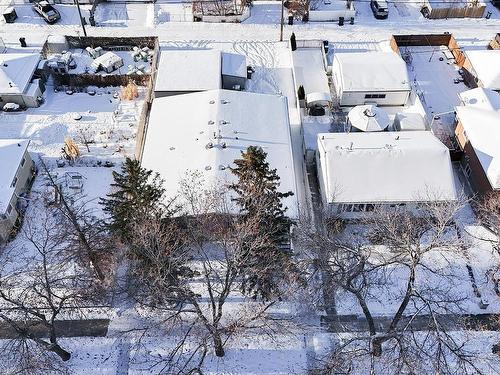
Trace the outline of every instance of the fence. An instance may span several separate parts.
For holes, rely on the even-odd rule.
[[[247,7],[243,10],[242,14],[226,15],[203,15],[201,16],[202,22],[213,23],[239,23],[245,20],[250,17],[251,12],[249,7]]]
[[[500,49],[500,33],[497,33],[495,37],[489,44],[488,48],[491,49],[497,50]]]
[[[432,7],[432,3],[427,2],[426,6],[429,11],[427,18],[432,19],[460,18],[482,18],[486,9],[486,5],[480,3],[476,5],[471,5],[463,4],[463,6],[436,7]]]
[[[151,68],[152,72],[149,78],[146,94],[145,102],[140,115],[138,123],[138,127],[136,139],[136,146],[135,155],[138,160],[141,160],[145,138],[147,132],[147,128],[148,124],[150,111],[152,106],[154,85],[156,78],[158,66],[159,54],[155,53],[151,64]],[[155,38],[155,51],[159,51],[159,42],[157,38]]]
[[[390,46],[395,52],[400,53],[399,48],[403,47],[418,46],[446,46],[454,56],[456,64],[461,68],[464,64],[466,59],[464,54],[461,50],[455,38],[450,34],[444,33],[446,34],[428,34],[406,35],[393,35],[390,41]]]

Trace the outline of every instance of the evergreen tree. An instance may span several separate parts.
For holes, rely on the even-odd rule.
[[[158,215],[162,215],[163,200],[164,194],[163,182],[157,173],[155,174],[150,170],[142,168],[138,160],[127,158],[121,169],[120,173],[113,171],[114,184],[112,183],[114,191],[99,202],[104,206],[103,210],[109,214],[109,220],[106,224],[107,228],[118,235],[126,241],[130,232],[130,226],[142,217]]]
[[[232,172],[238,179],[237,183],[230,185],[230,189],[236,193],[234,200],[240,207],[240,215],[238,220],[239,232],[243,238],[238,239],[240,260],[239,265],[242,278],[242,291],[254,298],[260,298],[267,300],[279,294],[279,282],[285,278],[291,261],[289,253],[279,247],[287,239],[291,222],[285,215],[286,208],[283,207],[282,199],[291,196],[292,192],[279,192],[280,179],[275,169],[271,169],[266,159],[267,154],[260,147],[250,146],[242,155],[241,159],[234,160],[236,167],[232,168]]]

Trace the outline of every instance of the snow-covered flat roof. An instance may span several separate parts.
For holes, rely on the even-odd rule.
[[[295,179],[286,98],[282,96],[225,90],[212,90],[200,92],[159,98],[153,100],[142,158],[142,166],[159,173],[165,181],[166,194],[172,196],[178,192],[180,181],[187,177],[187,171],[198,171],[202,173],[205,181],[209,186],[235,180],[228,167],[234,166],[234,160],[241,157],[241,152],[246,150],[249,146],[260,146],[267,154],[267,159],[271,168],[276,168],[281,180],[280,190],[284,192],[289,191],[296,193]],[[297,196],[287,197],[284,203],[288,208],[288,215],[295,218],[297,214]]]
[[[482,83],[483,87],[495,90],[500,90],[500,50],[473,50],[464,52],[469,60],[475,72],[477,77]]]
[[[222,52],[222,74],[225,75],[238,77],[245,78],[247,77],[247,69],[246,56],[239,54],[232,53]]]
[[[322,48],[299,48],[292,52],[296,83],[303,86],[306,94],[313,93],[324,93],[328,94],[328,100],[331,101],[330,89],[326,72],[324,58]]]
[[[493,90],[481,87],[479,87],[474,89],[465,91],[459,94],[460,99],[464,105],[492,111],[500,111],[500,94]]]
[[[411,91],[406,64],[402,58],[395,52],[385,52],[375,51],[369,52],[338,53],[334,54],[334,58],[332,66],[332,74],[336,74],[343,91]]]
[[[10,53],[6,54],[0,54],[0,94],[19,94],[24,93],[40,60],[40,55],[37,53],[25,54],[27,53]]]
[[[457,116],[465,131],[468,140],[473,148],[490,183],[493,189],[500,189],[500,112],[488,110],[470,106],[460,106],[456,108]]]
[[[199,91],[217,89],[221,88],[221,52],[217,50],[203,50],[162,50],[160,55],[155,86],[155,91],[166,92]]]
[[[412,202],[436,200],[456,200],[456,193],[449,151],[430,131],[401,131],[399,132],[353,133],[327,133],[318,135],[318,149],[322,172],[325,198],[330,203],[372,203],[395,202]]]
[[[14,188],[11,185],[24,155],[28,147],[30,141],[25,139],[0,139],[0,214],[6,213],[5,212],[14,192]]]

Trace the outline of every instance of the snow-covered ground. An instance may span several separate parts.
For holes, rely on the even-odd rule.
[[[280,3],[275,1],[255,1],[250,18],[241,24],[209,24],[184,22],[191,14],[183,2],[158,1],[154,4],[109,2],[99,5],[96,14],[97,27],[86,26],[88,34],[99,36],[127,36],[158,35],[162,47],[213,48],[245,54],[248,62],[256,71],[246,87],[248,91],[287,95],[294,156],[301,203],[306,201],[306,190],[302,177],[302,132],[300,115],[296,105],[291,56],[285,42],[279,42]],[[110,189],[112,168],[99,167],[107,160],[117,164],[134,153],[138,117],[143,105],[144,92],[140,90],[140,98],[130,102],[118,100],[115,94],[120,88],[97,89],[97,95],[56,93],[50,85],[45,93],[46,100],[42,107],[19,113],[0,113],[0,138],[32,138],[30,151],[52,161],[59,160],[65,137],[76,140],[83,155],[82,161],[73,167],[57,168],[51,163],[51,167],[62,179],[66,171],[76,171],[84,177],[84,193],[97,210],[97,199],[106,195]],[[331,49],[328,58],[331,63],[332,51],[387,50],[389,37],[395,33],[453,33],[460,45],[469,48],[484,48],[500,27],[500,11],[488,4],[488,10],[493,12],[491,19],[467,19],[429,20],[422,18],[416,2],[389,4],[388,20],[374,20],[368,2],[355,2],[357,13],[355,24],[340,26],[334,23],[300,23],[284,27],[284,41],[294,32],[298,39],[312,39],[329,40]],[[221,361],[211,354],[207,359],[207,374],[267,374],[272,375],[305,374],[312,358],[322,355],[338,336],[324,332],[316,325],[275,341],[259,336],[240,338],[228,343],[227,356]],[[115,307],[106,311],[96,311],[96,316],[106,315],[112,319],[108,338],[74,338],[61,340],[74,353],[69,365],[75,374],[117,375],[128,374],[146,375],[153,372],[145,370],[144,353],[164,355],[171,342],[163,337],[149,337],[146,347],[134,347],[134,341],[120,336],[118,331],[131,328],[140,319],[126,306]],[[471,313],[500,311],[500,301],[485,275],[492,263],[498,261],[489,244],[475,239],[467,250],[468,259],[460,257],[448,259],[436,253],[436,263],[448,267],[455,277],[449,287],[469,298],[463,309]],[[432,114],[452,110],[458,101],[457,93],[464,89],[464,85],[452,82],[458,75],[456,67],[439,60],[442,51],[412,49],[413,62],[410,71],[425,99],[424,107]],[[26,37],[30,49],[39,49],[49,34],[82,34],[76,7],[69,5],[55,5],[62,13],[62,21],[50,26],[33,13],[29,5],[15,5],[19,18],[13,25],[0,20],[0,36],[10,51],[20,51],[18,37]],[[394,310],[394,301],[390,298],[399,291],[403,270],[394,270],[392,288],[369,303],[376,315],[383,315]],[[307,144],[315,146],[315,133],[330,130],[331,118],[303,118]],[[469,345],[480,351],[481,357],[489,357],[492,342],[498,341],[498,333],[473,333]],[[469,206],[456,221],[463,232],[478,233],[485,230],[476,224]],[[491,305],[485,310],[480,310],[465,267],[466,262],[472,267],[480,293],[489,299]],[[360,315],[359,307],[347,296],[342,295],[337,298],[339,313]],[[291,315],[300,310],[295,304],[283,304],[280,311]],[[90,153],[80,140],[82,132],[93,136],[94,143],[89,144]],[[38,176],[33,189],[34,193],[44,188],[43,182]],[[242,303],[236,294],[229,308],[235,308]],[[0,0],[0,11],[9,4],[10,0]],[[84,16],[88,19],[89,6],[84,6]],[[79,121],[74,119],[74,112],[83,116]],[[17,240],[8,246],[19,245]]]
[[[0,112],[0,138],[31,138],[30,151],[37,153],[44,157],[56,159],[60,157],[65,138],[69,137],[77,142],[84,160],[91,162],[102,161],[121,161],[126,156],[133,156],[135,148],[135,137],[137,130],[137,121],[143,105],[144,90],[140,89],[140,97],[132,101],[123,100],[119,99],[120,88],[94,89],[98,92],[93,96],[86,93],[74,93],[70,96],[64,92],[54,92],[52,87],[48,85],[45,95],[45,102],[38,108],[31,108],[23,112]],[[84,136],[94,141],[89,145],[90,153],[86,148],[82,140]],[[75,120],[75,114],[80,114],[81,120]]]

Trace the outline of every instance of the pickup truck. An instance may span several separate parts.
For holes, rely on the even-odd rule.
[[[54,23],[60,19],[61,17],[59,12],[50,4],[46,1],[39,1],[33,3],[33,10],[40,16],[48,23],[50,24]]]

